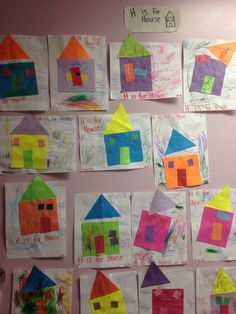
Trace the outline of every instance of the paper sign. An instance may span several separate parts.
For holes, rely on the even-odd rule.
[[[179,26],[180,14],[179,9],[170,7],[166,7],[142,6],[129,6],[124,9],[124,14],[125,24],[127,29],[132,32],[176,32]]]

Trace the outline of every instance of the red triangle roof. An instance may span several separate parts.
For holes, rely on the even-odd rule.
[[[9,35],[7,35],[4,39],[0,45],[0,60],[3,61],[13,60],[20,59],[29,59],[29,57],[26,53],[13,38]]]
[[[99,271],[98,270],[94,281],[92,290],[90,295],[90,299],[94,299],[100,297],[119,291],[119,288],[112,283],[102,272]]]

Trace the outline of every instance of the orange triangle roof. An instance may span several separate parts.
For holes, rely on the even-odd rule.
[[[236,42],[229,42],[229,43],[213,45],[214,46],[209,46],[207,47],[209,51],[210,51],[223,63],[227,66],[228,66],[231,60],[233,55],[236,48]]]
[[[97,271],[97,273],[94,281],[92,290],[90,295],[90,299],[94,299],[110,294],[120,290],[120,289],[111,282],[101,271]]]
[[[24,59],[30,59],[28,55],[26,53],[13,38],[9,35],[7,35],[3,40],[1,44],[0,45],[0,60],[3,61],[9,60]]]
[[[90,55],[88,53],[80,43],[76,37],[74,36],[72,36],[66,47],[65,47],[60,56],[59,59],[81,59],[86,60],[91,59]]]

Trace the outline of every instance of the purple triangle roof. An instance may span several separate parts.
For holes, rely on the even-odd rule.
[[[47,131],[38,120],[35,115],[27,114],[14,130],[10,133],[13,134],[18,134],[37,135],[48,135],[48,133]]]
[[[166,284],[171,282],[168,279],[160,269],[154,262],[151,262],[151,263],[145,275],[142,283],[141,288],[152,286]]]

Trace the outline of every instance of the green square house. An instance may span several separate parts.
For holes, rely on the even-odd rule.
[[[121,215],[119,213],[107,199],[101,194],[92,207],[86,216],[84,220],[86,220],[81,224],[82,240],[82,256],[88,256],[107,255],[120,254],[120,224],[119,219]]]

